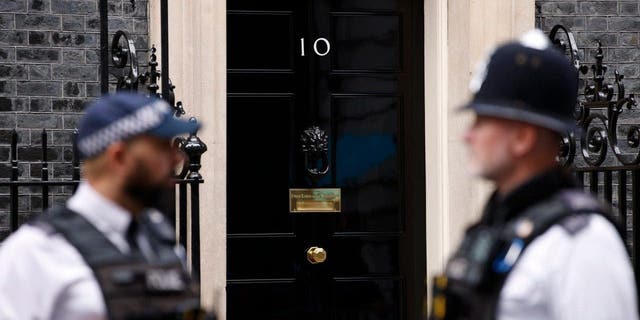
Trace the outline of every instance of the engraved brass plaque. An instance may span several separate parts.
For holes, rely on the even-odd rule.
[[[341,212],[341,189],[337,188],[317,188],[313,189],[289,189],[290,207],[290,213],[307,212]]]

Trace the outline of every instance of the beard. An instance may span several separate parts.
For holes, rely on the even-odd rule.
[[[127,180],[124,190],[129,197],[138,203],[148,208],[155,208],[164,212],[169,206],[170,197],[173,196],[173,185],[168,185],[166,181],[172,179],[172,173],[166,173],[166,177],[159,182],[152,182],[157,179],[152,179],[158,174],[139,161],[137,161],[133,172]]]
[[[495,182],[499,181],[506,173],[510,172],[514,161],[508,152],[506,148],[495,148],[491,154],[483,153],[484,157],[481,155],[471,156],[467,164],[467,170],[470,175],[474,176]]]

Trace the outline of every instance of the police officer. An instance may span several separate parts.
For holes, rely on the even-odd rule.
[[[79,124],[77,139],[77,146],[83,161],[83,181],[64,207],[57,207],[49,210],[33,221],[24,225],[4,242],[0,250],[0,319],[58,319],[62,320],[87,319],[181,319],[187,316],[202,317],[196,288],[185,272],[182,256],[174,248],[174,235],[172,227],[165,221],[161,213],[151,207],[158,197],[173,187],[172,171],[181,159],[181,153],[173,147],[172,138],[177,135],[193,132],[198,128],[198,124],[174,118],[168,104],[161,100],[131,93],[119,93],[102,98],[87,108]]]
[[[635,281],[629,258],[620,234],[604,208],[595,198],[577,189],[569,174],[559,167],[556,158],[561,135],[574,127],[572,116],[577,94],[577,72],[567,59],[553,47],[542,32],[535,30],[526,34],[517,41],[499,46],[471,82],[474,99],[462,109],[475,112],[475,120],[464,136],[470,155],[467,167],[471,173],[492,182],[495,188],[479,221],[468,229],[460,246],[448,262],[443,274],[435,277],[431,319],[638,319]]]

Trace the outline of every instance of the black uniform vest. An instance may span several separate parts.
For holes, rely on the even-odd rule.
[[[189,278],[184,269],[181,259],[175,254],[172,233],[166,231],[171,229],[163,219],[151,219],[147,216],[140,220],[141,227],[146,227],[149,231],[147,236],[157,256],[156,261],[149,262],[136,250],[124,255],[98,230],[82,216],[66,208],[58,207],[49,210],[31,223],[61,234],[73,246],[77,249],[87,264],[93,271],[102,291],[109,319],[113,320],[158,319],[183,319],[193,315],[201,316],[197,286]]]
[[[599,214],[608,219],[618,230],[622,236],[621,230],[598,200],[592,196],[577,190],[566,189],[559,192],[548,199],[530,207],[504,225],[491,225],[480,223],[473,226],[467,230],[463,241],[448,263],[444,274],[434,277],[432,308],[430,320],[491,320],[495,319],[500,292],[504,285],[506,279],[528,245],[537,237],[545,232],[554,225],[560,223],[571,232],[577,232],[589,222],[585,214]]]

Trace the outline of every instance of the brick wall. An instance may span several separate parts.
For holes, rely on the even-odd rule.
[[[606,74],[607,83],[613,84],[614,70],[618,70],[624,77],[623,82],[628,93],[635,93],[637,100],[640,93],[640,1],[574,1],[536,0],[536,26],[548,33],[555,24],[562,24],[570,28],[574,34],[580,53],[581,62],[589,67],[595,63],[595,55],[597,47],[597,41],[601,41],[603,48],[604,62],[609,68]],[[621,116],[621,124],[618,128],[618,137],[626,142],[626,134],[631,124],[640,124],[640,116],[639,107],[629,110],[624,110]],[[582,75],[580,87],[581,93],[584,88],[584,83],[593,84],[591,77],[591,71],[586,75]],[[609,157],[605,165],[615,163],[613,157]],[[609,150],[609,156],[613,153]]]
[[[100,94],[99,69],[100,62],[99,43],[100,22],[97,0],[0,0],[0,179],[9,179],[9,142],[12,129],[17,129],[19,136],[18,158],[20,162],[20,178],[39,177],[41,173],[40,150],[42,128],[47,130],[50,179],[70,177],[71,143],[72,132],[85,106]],[[134,8],[129,0],[109,0],[109,24],[110,34],[120,29],[131,33],[138,49],[141,53],[141,64],[145,63],[148,38],[148,4],[146,0],[137,0]],[[20,211],[26,214],[39,211],[42,199],[35,193],[40,192],[38,188],[21,188]],[[9,206],[8,188],[0,188],[0,238],[8,223],[7,214]],[[68,196],[68,188],[52,188],[52,202],[61,201]]]
[[[67,163],[71,158],[71,134],[85,105],[99,95],[99,25],[98,0],[0,0],[0,179],[8,179],[9,142],[11,130],[16,129],[19,134],[20,177],[40,177],[39,148],[42,129],[47,129],[50,178],[70,177],[71,168]],[[640,1],[598,1],[536,0],[536,25],[547,32],[557,23],[570,27],[576,36],[582,61],[590,65],[594,60],[597,39],[604,45],[605,63],[609,65],[608,79],[613,78],[613,69],[618,69],[624,76],[628,92],[640,94]],[[109,0],[109,25],[111,33],[119,29],[130,31],[140,54],[140,64],[145,65],[148,45],[148,0],[137,0],[135,9],[129,0]],[[41,200],[36,193],[38,189],[29,190],[21,189],[20,210],[25,213],[37,211]],[[7,222],[8,188],[0,188],[0,239]],[[624,112],[623,122],[640,124],[640,115],[636,109]],[[54,201],[61,201],[68,196],[68,189],[52,189]],[[621,126],[619,134],[625,135],[625,126]]]
[[[640,92],[639,66],[640,58],[639,36],[640,30],[640,1],[563,1],[537,0],[536,5],[536,25],[547,32],[556,24],[562,24],[571,28],[575,35],[578,46],[581,50],[581,57],[583,61],[591,63],[595,61],[594,57],[596,46],[596,41],[600,41],[604,49],[605,62],[612,68],[609,73],[612,77],[613,69],[618,69],[626,78],[625,82],[628,89],[635,93]]]
[[[547,32],[556,24],[562,24],[570,28],[574,33],[580,53],[581,62],[589,67],[595,63],[595,56],[598,40],[602,43],[603,48],[604,62],[609,68],[606,74],[606,83],[613,84],[614,70],[618,70],[625,77],[623,82],[628,93],[634,93],[640,104],[640,45],[639,41],[640,29],[640,1],[570,1],[536,0],[536,26]],[[640,124],[640,109],[637,105],[631,110],[624,109],[620,117],[617,133],[619,143],[624,151],[633,155],[637,154],[639,150],[627,147],[625,143],[628,130],[631,126]],[[628,239],[632,239],[633,219],[631,212],[632,200],[634,196],[631,192],[631,176],[627,175],[627,225]],[[621,164],[614,158],[610,145],[607,151],[607,159],[602,166],[613,166]],[[590,73],[581,76],[580,91],[584,90],[584,83],[594,84]],[[578,148],[575,163],[579,166],[585,166],[582,156]],[[614,192],[612,201],[614,212],[618,211],[618,194]],[[603,175],[600,173],[599,194],[603,196]],[[616,174],[613,178],[614,191],[619,181]],[[589,180],[585,178],[584,184],[589,186]],[[629,241],[628,246],[634,246]]]

